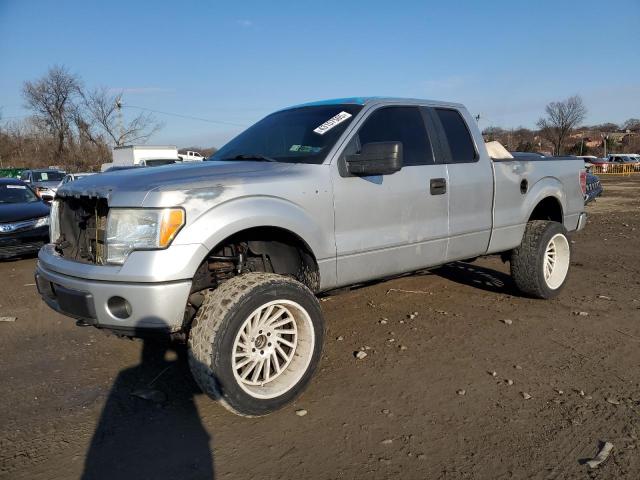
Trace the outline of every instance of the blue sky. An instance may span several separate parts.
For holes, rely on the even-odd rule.
[[[135,106],[239,125],[249,125],[276,108],[317,99],[351,96],[384,95],[461,101],[482,118],[480,126],[533,126],[548,102],[580,93],[590,111],[586,122],[622,121],[640,115],[640,1],[445,1],[371,1],[273,2],[160,1],[70,1],[0,0],[0,107],[4,120],[25,115],[21,94],[22,82],[42,76],[52,64],[62,64],[82,77],[87,87],[103,86],[124,91],[124,105]],[[243,128],[236,126],[156,114],[165,127],[150,141],[163,144],[219,146]]]

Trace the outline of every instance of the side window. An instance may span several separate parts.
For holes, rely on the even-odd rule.
[[[20,180],[24,181],[28,179],[28,172],[22,172],[20,175]]]
[[[450,109],[446,109],[436,108],[435,111],[443,127],[449,146],[451,154],[451,163],[467,163],[476,162],[478,158],[469,130],[464,120],[458,111]]]
[[[427,165],[434,164],[432,149],[424,124],[423,119],[418,107],[384,107],[375,111],[368,117],[349,147],[354,148],[358,151],[365,143],[391,141],[403,143],[403,166]]]

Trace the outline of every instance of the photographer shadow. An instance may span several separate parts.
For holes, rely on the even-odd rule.
[[[114,382],[93,437],[86,457],[82,479],[86,480],[103,479],[214,479],[214,466],[209,435],[201,422],[194,400],[195,395],[201,393],[189,372],[186,346],[159,340],[144,339],[140,364],[120,372]]]

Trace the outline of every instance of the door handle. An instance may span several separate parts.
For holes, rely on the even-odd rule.
[[[430,195],[440,195],[445,194],[447,190],[446,187],[446,178],[435,178],[430,180]]]

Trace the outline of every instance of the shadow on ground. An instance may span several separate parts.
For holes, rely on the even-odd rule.
[[[483,290],[491,292],[520,296],[521,295],[518,291],[510,275],[488,268],[464,262],[454,262],[433,270],[432,273],[457,283],[474,287]]]
[[[140,364],[120,372],[114,382],[87,453],[82,479],[214,479],[214,465],[209,435],[202,424],[194,400],[194,395],[201,393],[191,376],[186,359],[187,351],[185,347],[158,340],[144,340]]]

